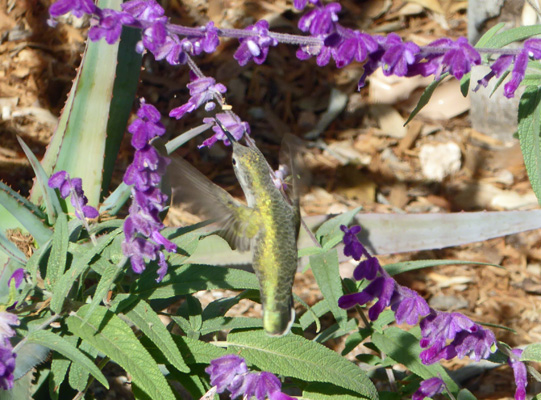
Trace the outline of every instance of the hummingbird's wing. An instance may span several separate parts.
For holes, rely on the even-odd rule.
[[[189,203],[195,211],[215,220],[221,227],[220,236],[227,240],[232,247],[245,252],[250,248],[251,241],[257,233],[261,224],[261,218],[257,212],[236,200],[226,191],[211,181],[199,171],[182,158],[173,156],[167,171],[171,179],[172,199],[173,203]]]

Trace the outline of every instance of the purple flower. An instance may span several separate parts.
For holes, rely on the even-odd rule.
[[[182,118],[187,113],[193,112],[203,104],[205,104],[205,111],[212,111],[215,107],[215,103],[212,101],[218,93],[222,94],[226,92],[227,88],[222,84],[218,83],[211,77],[204,77],[202,78],[198,78],[187,84],[191,96],[187,103],[170,111],[169,116],[178,119]]]
[[[344,245],[344,255],[348,257],[352,257],[356,260],[359,261],[363,255],[369,255],[357,237],[357,235],[361,230],[361,226],[353,226],[348,229],[345,225],[341,225],[340,228],[344,233],[343,241]]]
[[[211,361],[210,366],[205,369],[205,372],[210,375],[210,381],[211,385],[216,386],[217,393],[222,393],[226,390],[230,392],[232,400],[241,395],[244,399],[250,399],[254,397],[258,400],[263,400],[267,399],[274,400],[293,400],[291,397],[281,392],[281,381],[273,374],[265,371],[257,373],[248,372],[244,359],[235,355],[226,355]]]
[[[309,2],[315,5],[321,5],[321,4],[320,0],[294,0],[294,7],[299,10],[301,10],[305,8],[308,2]]]
[[[321,67],[327,65],[331,59],[332,53],[334,47],[338,46],[342,39],[340,35],[336,33],[329,34],[331,35],[324,34],[316,35],[315,38],[321,39],[321,44],[317,45],[311,44],[305,45],[301,45],[299,49],[297,50],[296,55],[298,59],[303,60],[309,59],[310,57],[317,56],[316,61],[317,65]]]
[[[165,129],[160,122],[161,115],[155,107],[146,103],[143,98],[140,108],[137,113],[138,118],[127,128],[132,134],[132,144],[136,150],[132,164],[127,169],[123,179],[126,184],[133,185],[132,192],[132,203],[129,210],[129,214],[124,223],[125,240],[122,245],[123,254],[130,259],[131,266],[135,273],[142,273],[146,267],[146,260],[156,260],[158,265],[158,283],[162,280],[167,272],[168,266],[161,248],[169,252],[176,252],[176,245],[164,237],[160,232],[164,227],[159,214],[164,210],[168,196],[161,192],[159,187],[169,161],[166,157],[161,156],[150,143],[152,139],[165,133]]]
[[[473,65],[479,65],[481,62],[481,57],[477,50],[470,45],[465,37],[461,37],[454,41],[448,38],[439,39],[429,44],[429,47],[434,47],[447,49],[442,55],[440,49],[438,54],[426,56],[427,62],[420,64],[418,72],[422,75],[426,76],[434,74],[437,80],[442,73],[448,72],[453,75],[456,79],[461,79],[464,75],[470,71]],[[415,66],[410,70],[416,71]]]
[[[227,387],[231,384],[236,376],[247,372],[248,370],[245,361],[241,358],[232,354],[230,355],[226,355],[211,361],[210,366],[205,369],[205,372],[210,375],[210,384],[217,387],[217,393],[221,393],[225,391]]]
[[[25,271],[24,268],[17,268],[13,273],[8,281],[8,286],[10,286],[12,279],[15,283],[15,288],[19,288],[19,287],[23,280],[25,275]]]
[[[243,66],[253,59],[256,64],[262,64],[266,59],[270,46],[275,46],[279,43],[277,40],[269,36],[269,26],[268,22],[264,20],[259,20],[255,25],[251,25],[244,29],[247,31],[255,33],[254,35],[246,38],[239,39],[240,45],[233,57],[239,62],[239,65]]]
[[[97,41],[104,37],[108,44],[113,44],[119,39],[122,31],[122,26],[125,24],[131,24],[135,22],[134,18],[128,12],[120,12],[110,9],[105,9],[100,13],[98,24],[91,27],[88,34],[89,38],[93,41]]]
[[[85,14],[93,14],[97,8],[92,0],[59,0],[51,5],[49,9],[49,13],[51,17],[55,18],[70,12],[76,17],[81,18]]]
[[[232,135],[237,141],[241,139],[244,134],[250,134],[250,128],[248,123],[241,121],[239,117],[231,113],[221,113],[214,115]],[[203,142],[199,147],[210,147],[215,144],[218,140],[222,140],[225,145],[230,145],[229,140],[223,131],[220,125],[217,124],[214,118],[204,118],[203,123],[212,123],[216,124],[212,128],[215,133],[213,136]]]
[[[491,70],[488,74],[477,82],[478,84],[474,91],[477,91],[481,85],[486,88],[490,80],[494,77],[499,78],[509,67],[514,61],[515,57],[511,55],[502,55],[490,66]]]
[[[322,34],[325,35],[334,31],[334,24],[338,21],[338,17],[337,13],[342,9],[339,3],[330,3],[326,5],[318,5],[300,18],[298,25],[299,29],[304,32],[309,32],[313,36]]]
[[[13,373],[15,369],[15,361],[16,355],[13,351],[11,344],[8,338],[3,338],[3,340],[0,339],[0,389],[7,390],[12,389],[13,385],[14,378]]]
[[[132,0],[127,2],[126,2],[121,5],[122,10],[129,13],[136,19],[141,22],[145,22],[152,23],[156,21],[161,19],[164,14],[164,9],[158,4],[156,0]]]
[[[15,331],[10,326],[19,326],[20,322],[17,315],[4,311],[0,311],[0,339],[7,338],[11,337],[15,335]]]
[[[373,280],[377,277],[377,273],[381,271],[381,267],[377,258],[370,256],[365,260],[361,261],[355,269],[353,273],[354,280],[363,280],[361,279]]]
[[[87,205],[88,200],[84,193],[82,186],[82,180],[79,178],[70,179],[69,174],[65,171],[59,171],[52,175],[49,179],[48,183],[49,187],[59,189],[61,197],[65,200],[71,193],[70,201],[75,210],[76,217],[80,219],[87,218],[95,218],[99,216],[98,211],[93,207]]]
[[[516,57],[511,75],[511,79],[504,85],[504,95],[508,98],[514,97],[515,92],[520,84],[524,78],[529,59],[527,50],[522,50]]]
[[[519,361],[520,356],[521,357],[523,350],[519,349],[513,349],[512,352],[517,358],[509,357],[508,363],[513,370],[515,382],[516,383],[515,400],[525,400],[526,396],[527,378],[527,371],[526,366],[523,362]]]
[[[420,344],[421,348],[425,348],[420,355],[421,359],[424,364],[431,364],[442,359],[451,359],[455,357],[463,358],[466,355],[471,355],[474,359],[478,361],[482,358],[487,358],[492,352],[492,347],[495,342],[495,338],[492,332],[473,322],[465,316],[459,313],[448,313],[433,311],[420,322],[422,337]],[[447,346],[446,344],[449,339],[451,341]]]
[[[406,76],[409,64],[413,64],[416,59],[416,55],[420,52],[420,48],[414,43],[410,42],[404,43],[398,35],[394,33],[390,33],[387,37],[384,44],[386,49],[381,59],[383,73],[387,76],[394,75],[401,77]]]
[[[395,287],[395,282],[392,278],[378,277],[365,288],[362,292],[341,296],[338,301],[339,307],[346,309],[355,306],[356,304],[363,305],[376,298],[380,299],[370,308],[368,315],[371,321],[378,319],[379,315],[386,307],[390,305],[391,298]]]
[[[444,389],[445,385],[442,379],[438,377],[435,377],[422,381],[418,390],[412,395],[412,400],[422,400],[427,397],[431,398],[432,397],[437,394],[442,393],[443,389]]]
[[[397,289],[395,291],[391,300],[391,308],[395,313],[395,317],[397,324],[401,324],[405,322],[411,325],[417,324],[419,317],[427,316],[430,312],[430,308],[425,300],[415,291],[405,287],[397,285]]]
[[[338,46],[332,49],[332,55],[338,68],[341,68],[349,64],[354,60],[358,62],[362,62],[365,61],[369,54],[377,50],[378,48],[378,43],[371,35],[357,31],[350,30],[348,29],[349,36],[344,39]]]

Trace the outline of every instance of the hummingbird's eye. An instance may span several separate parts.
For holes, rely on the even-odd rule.
[[[237,163],[235,158],[233,156],[232,161],[232,163],[235,167],[236,163]]]

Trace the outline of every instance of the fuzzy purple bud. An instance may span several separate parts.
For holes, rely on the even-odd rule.
[[[397,286],[397,289],[393,295],[391,302],[391,308],[395,313],[395,317],[397,324],[401,324],[405,322],[411,325],[416,325],[418,321],[419,317],[424,317],[430,313],[430,308],[425,300],[415,291],[403,286]]]
[[[409,65],[414,63],[416,59],[416,55],[420,52],[419,46],[411,42],[404,43],[398,35],[394,33],[390,33],[385,40],[385,46],[387,49],[381,59],[383,72],[385,76],[394,75],[401,77],[406,76]]]
[[[418,390],[412,395],[412,400],[422,400],[427,397],[432,398],[433,396],[442,392],[445,386],[445,385],[442,379],[438,377],[435,377],[422,381]]]
[[[91,14],[95,12],[97,8],[92,0],[59,0],[50,6],[49,11],[50,16],[54,18],[61,16],[70,12],[76,17],[81,18],[85,14]]]
[[[527,378],[527,371],[526,366],[523,362],[519,361],[522,354],[523,350],[519,349],[513,349],[512,352],[516,357],[516,360],[512,357],[509,358],[508,363],[511,367],[513,371],[516,385],[515,400],[525,400],[526,396]]]
[[[169,116],[178,119],[182,118],[187,113],[192,112],[204,104],[206,111],[210,111],[215,108],[215,104],[212,100],[219,94],[226,93],[227,89],[223,84],[217,83],[212,77],[204,77],[202,78],[198,78],[187,84],[191,96],[187,103],[170,111]]]
[[[120,12],[110,9],[105,9],[101,11],[97,25],[92,26],[89,31],[88,36],[92,41],[97,41],[104,37],[108,44],[112,44],[119,40],[122,30],[123,25],[127,24],[131,24],[135,22],[134,18],[128,12]]]
[[[368,255],[368,253],[357,237],[357,235],[361,230],[361,226],[352,226],[351,228],[347,228],[345,225],[341,225],[340,228],[344,233],[343,239],[344,247],[344,256],[351,257],[358,261],[360,260],[363,255]]]
[[[239,39],[240,45],[233,57],[239,62],[239,65],[243,66],[253,59],[256,64],[262,64],[266,59],[270,46],[275,46],[279,43],[277,40],[269,36],[269,26],[268,22],[264,20],[259,20],[255,25],[251,25],[244,29],[247,31],[255,33],[254,35],[246,38]]]
[[[334,25],[338,20],[338,14],[341,9],[340,3],[330,3],[324,6],[320,5],[308,12],[300,18],[298,25],[299,29],[304,32],[309,32],[312,36],[328,34],[335,30]]]
[[[239,117],[230,113],[220,113],[215,115],[215,118],[218,118],[221,123],[237,141],[241,139],[245,133],[250,135],[250,128],[248,123],[241,121]],[[210,147],[215,144],[218,140],[222,140],[225,145],[230,145],[230,141],[222,130],[221,126],[217,124],[214,118],[204,118],[202,122],[207,123],[216,124],[211,128],[215,133],[213,136],[203,142],[199,147]]]

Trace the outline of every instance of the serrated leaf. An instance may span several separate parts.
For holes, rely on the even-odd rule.
[[[541,90],[536,87],[527,87],[520,100],[518,116],[518,132],[520,144],[528,176],[533,190],[539,202],[541,203],[541,102]]]
[[[323,253],[310,256],[310,263],[314,276],[323,296],[340,327],[344,329],[347,322],[347,311],[338,306],[338,298],[344,294],[342,287],[339,270],[339,263],[337,251],[334,249]]]
[[[20,227],[24,231],[29,232],[40,246],[46,243],[51,238],[52,233],[41,218],[42,214],[36,207],[6,185],[0,181],[0,206],[3,208],[0,213],[0,227],[5,233],[7,229],[15,229]]]
[[[108,389],[109,386],[106,378],[93,362],[69,342],[60,336],[48,331],[41,330],[39,331],[30,332],[27,338],[28,342],[38,344],[44,346],[61,354],[75,363],[80,364],[103,385]]]
[[[457,393],[459,389],[457,385],[447,373],[443,367],[439,364],[427,365],[422,364],[419,356],[421,352],[418,339],[410,333],[395,327],[390,327],[385,330],[383,334],[374,331],[371,337],[372,341],[378,348],[378,349],[397,362],[403,364],[412,372],[424,379],[428,379],[434,377],[441,377],[445,382],[449,390],[453,393]]]
[[[27,342],[17,349],[16,366],[13,375],[14,379],[16,380],[27,374],[31,370],[36,367],[40,364],[44,362],[48,356],[50,352],[49,348],[35,343]]]
[[[157,313],[153,310],[149,304],[141,300],[130,307],[128,311],[124,310],[125,316],[147,336],[165,356],[170,364],[183,373],[191,371],[184,361],[181,353],[172,338],[170,333],[160,319]],[[129,295],[122,295],[115,298],[115,304],[128,296]]]
[[[154,400],[165,399],[175,399],[172,391],[156,363],[138,340],[129,326],[117,316],[102,307],[98,307],[90,317],[87,323],[83,325],[83,320],[89,307],[87,305],[80,308],[76,315],[72,315],[67,318],[66,322],[71,332],[85,340],[94,347],[117,363],[131,375],[134,382]]]
[[[93,258],[101,253],[111,242],[114,238],[123,231],[119,229],[104,236],[98,238],[98,245],[90,248],[78,257],[74,257],[73,266],[65,272],[59,280],[52,295],[51,304],[51,310],[56,313],[60,313],[65,300],[73,284],[78,278],[88,267]]]
[[[131,292],[148,300],[167,298],[180,295],[184,295],[196,292],[200,290],[223,289],[258,289],[259,285],[257,279],[254,274],[245,271],[205,265],[193,265],[189,264],[180,266],[172,265],[166,277],[159,283],[152,281],[139,279],[135,287]]]
[[[383,268],[391,275],[395,275],[406,272],[419,269],[428,268],[436,266],[447,265],[471,265],[492,266],[502,268],[501,266],[496,264],[472,261],[462,260],[439,260],[433,259],[431,260],[422,260],[408,261],[390,264],[385,265]]]
[[[430,83],[426,88],[420,98],[416,106],[409,116],[404,125],[407,125],[422,109],[429,102],[431,97],[438,86],[449,73],[443,73],[440,78]]]
[[[356,214],[358,214],[362,207],[358,207],[332,218],[329,220],[324,222],[318,229],[315,235],[318,240],[325,249],[329,249],[333,247],[342,240],[343,236],[343,232],[339,229],[341,225],[349,225],[353,219]]]
[[[36,177],[37,183],[40,186],[46,208],[49,224],[51,225],[55,224],[56,218],[57,215],[63,211],[57,196],[53,189],[48,186],[48,176],[40,163],[30,149],[18,135],[17,139],[29,161]]]
[[[55,285],[59,278],[64,272],[66,264],[68,249],[68,222],[66,214],[60,213],[57,218],[57,221],[54,227],[54,232],[52,240],[51,251],[47,265],[46,276],[45,280],[46,286],[50,291]]]
[[[291,334],[278,338],[268,336],[262,331],[251,331],[249,332],[233,332],[228,335],[227,340],[229,344],[229,349],[234,351],[239,355],[262,370],[303,380],[309,382],[326,382],[353,391],[371,399],[378,399],[377,391],[372,383],[361,369],[338,354],[322,345],[299,336]]]
[[[521,361],[526,361],[541,362],[541,343],[535,343],[527,346],[524,350],[520,358]]]

